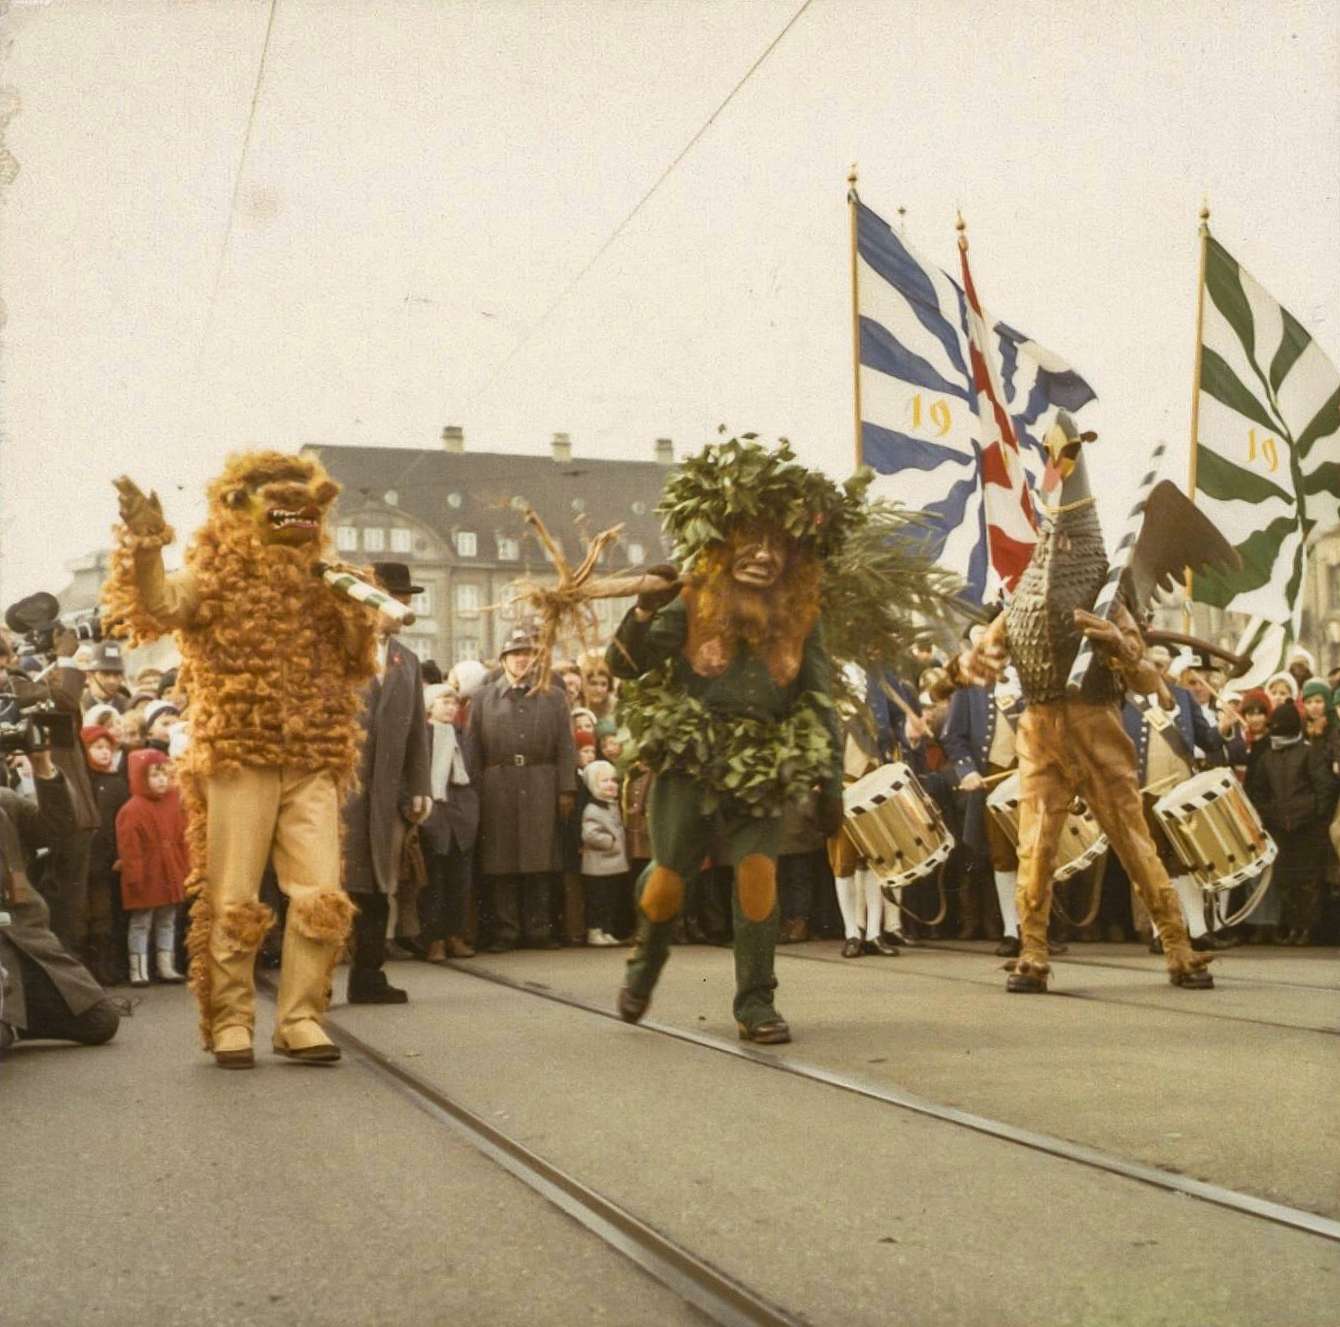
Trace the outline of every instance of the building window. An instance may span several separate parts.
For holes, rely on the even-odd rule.
[[[465,613],[478,613],[480,605],[478,585],[465,583],[456,586],[456,607],[458,612]]]
[[[519,540],[509,537],[499,536],[497,540],[497,555],[499,561],[518,561],[520,557],[520,545]]]
[[[385,532],[382,528],[374,527],[366,527],[363,531],[363,547],[365,551],[374,552],[383,552],[385,547]]]
[[[476,534],[471,531],[458,531],[455,536],[455,544],[457,555],[461,557],[474,557],[477,553],[477,541]]]
[[[358,547],[358,532],[356,527],[343,525],[337,527],[336,540],[337,549],[341,551],[355,551]]]
[[[428,617],[418,617],[413,625],[416,632],[424,632],[429,639],[434,639],[438,631],[438,625],[435,619]]]
[[[459,662],[471,660],[479,660],[481,656],[480,642],[477,638],[469,637],[458,637],[454,642],[453,662]]]
[[[1340,610],[1340,564],[1333,564],[1328,569],[1328,597],[1330,610]]]
[[[393,528],[390,532],[390,547],[392,552],[403,553],[410,553],[412,546],[412,532],[405,528]]]
[[[411,606],[416,615],[422,616],[433,612],[432,599],[432,587],[430,586],[412,597]]]
[[[630,543],[627,548],[628,558],[631,565],[639,565],[644,561],[645,555],[645,551],[644,546],[640,543]]]

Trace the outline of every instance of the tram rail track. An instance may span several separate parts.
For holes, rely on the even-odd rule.
[[[326,1016],[324,1027],[348,1057],[402,1098],[459,1137],[703,1315],[706,1320],[724,1327],[805,1327],[807,1320],[787,1311],[500,1130],[440,1088],[387,1055],[341,1023],[338,1016]],[[263,976],[257,986],[273,1000],[277,989],[273,982]]]
[[[1287,1022],[1214,1011],[1192,997],[1187,997],[1185,1003],[1154,1006],[1139,1000],[1127,999],[1091,992],[1056,989],[1052,986],[1047,995],[1093,1003],[1143,1009],[1154,1008],[1179,1015],[1206,1018],[1290,1031],[1305,1032],[1328,1036],[1340,1036],[1340,1028]],[[930,980],[988,987],[994,984],[982,977],[961,976],[939,973],[907,972],[906,975]],[[806,954],[779,952],[778,957],[796,961],[820,963],[836,967],[849,962],[840,958]],[[1136,973],[1144,970],[1118,964],[1103,964],[1087,960],[1071,960],[1076,966],[1090,966]],[[939,946],[933,949],[928,946],[924,952],[950,952],[983,958],[979,951]],[[904,970],[887,969],[895,977]],[[1329,988],[1310,988],[1327,992]],[[1065,958],[1058,958],[1057,962],[1067,962]]]
[[[760,1067],[817,1083],[1079,1165],[1105,1172],[1170,1193],[1190,1198],[1340,1244],[1340,1221],[1292,1206],[1135,1161],[1062,1138],[1033,1131],[814,1064],[705,1033],[644,1019],[637,1029],[741,1059]],[[606,1019],[621,1021],[614,1010],[535,982],[521,981],[474,964],[450,961],[445,966],[464,975]]]
[[[1228,982],[1277,988],[1328,992],[1340,996],[1340,985],[1293,981],[1235,973],[1223,975]],[[1129,964],[1098,957],[1088,957],[1071,949],[1069,953],[1055,956],[1057,963],[1132,972],[1144,971]],[[932,940],[918,942],[915,948],[909,947],[909,953],[923,950],[928,953],[949,952],[979,957],[984,956],[984,950],[971,948],[965,943]],[[1232,949],[1217,951],[1217,955],[1227,956],[1232,953]]]

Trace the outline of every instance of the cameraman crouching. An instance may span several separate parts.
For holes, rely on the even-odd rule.
[[[16,1039],[58,1039],[93,1045],[109,1041],[117,1030],[119,1015],[97,982],[51,931],[46,903],[29,882],[25,866],[26,855],[41,847],[48,847],[72,833],[76,819],[68,789],[46,750],[28,753],[37,792],[35,803],[8,789],[0,787],[0,910],[9,913],[9,923],[0,926],[0,1053]]]

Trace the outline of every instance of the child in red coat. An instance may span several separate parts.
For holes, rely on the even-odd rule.
[[[163,981],[184,981],[174,964],[175,929],[178,906],[183,900],[188,866],[184,816],[177,791],[172,787],[168,756],[157,750],[147,748],[132,752],[129,758],[130,798],[116,815],[116,830],[122,904],[129,915],[128,946],[132,986],[150,983],[148,953],[150,928],[154,933],[158,975]]]

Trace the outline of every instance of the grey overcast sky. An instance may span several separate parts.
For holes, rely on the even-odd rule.
[[[443,424],[462,424],[470,449],[542,452],[555,429],[571,432],[578,455],[648,458],[657,434],[695,448],[721,423],[791,437],[806,458],[841,476],[852,464],[851,340],[846,170],[859,162],[862,198],[887,216],[906,206],[908,239],[926,256],[952,269],[955,207],[967,216],[975,280],[988,309],[1071,361],[1100,393],[1094,461],[1108,530],[1122,515],[1150,443],[1166,437],[1185,473],[1193,351],[1197,208],[1208,193],[1216,236],[1339,357],[1340,352],[1340,8],[1330,0],[925,1],[814,0],[623,233],[547,318],[542,316],[800,7],[800,0],[277,1],[242,171],[243,145],[271,8],[269,0],[12,0],[5,18],[3,81],[22,99],[6,140],[21,166],[0,214],[0,291],[5,301],[0,599],[65,583],[64,562],[107,542],[117,472],[159,489],[182,536],[200,519],[202,485],[233,447],[317,442],[434,447]]]

